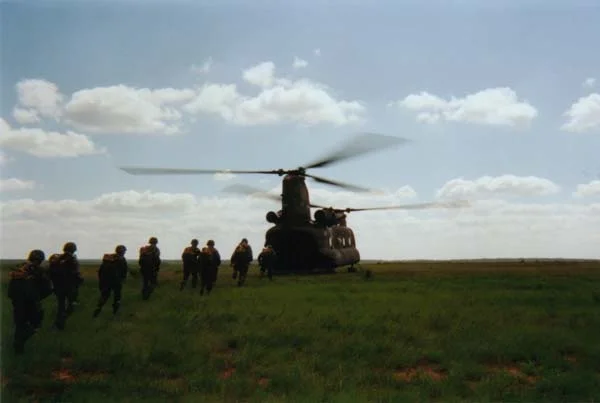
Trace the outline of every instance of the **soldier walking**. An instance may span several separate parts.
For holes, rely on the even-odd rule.
[[[127,248],[123,245],[118,245],[115,249],[115,253],[110,253],[104,254],[101,265],[98,270],[98,275],[100,295],[95,311],[94,309],[93,317],[97,317],[112,293],[113,295],[113,314],[117,313],[121,304],[122,292],[122,282],[126,279],[128,271],[128,265],[125,256]]]
[[[203,247],[200,255],[201,285],[200,294],[203,295],[205,288],[209,295],[214,286],[217,276],[219,267],[221,263],[220,255],[218,251],[214,246],[214,240],[209,240],[206,247]]]
[[[265,270],[270,281],[272,279],[272,272],[275,266],[277,256],[272,246],[267,244],[263,249],[259,255],[257,259],[260,266],[261,277],[264,276]]]
[[[42,324],[44,313],[41,303],[42,300],[52,294],[52,283],[46,272],[42,269],[41,265],[45,258],[44,252],[40,250],[32,250],[29,254],[27,261],[9,274],[8,297],[12,300],[13,310],[13,319],[15,327],[13,346],[16,353],[20,354],[24,352],[24,347],[27,340],[35,334]]]
[[[198,246],[199,243],[197,239],[193,239],[191,242],[191,246],[186,247],[182,253],[183,271],[183,279],[180,285],[180,290],[184,289],[191,274],[192,277],[192,289],[197,287],[199,271],[200,271],[200,265],[199,256],[201,252]]]
[[[149,244],[140,248],[138,262],[142,276],[142,297],[145,301],[149,298],[157,283],[157,276],[160,269],[161,261],[159,248],[156,246],[158,242],[157,237],[151,237],[148,242]]]
[[[233,253],[230,260],[233,267],[233,273],[232,278],[235,280],[239,272],[238,286],[242,286],[246,279],[250,263],[253,259],[253,255],[252,250],[245,237],[236,248]]]
[[[67,317],[74,312],[74,306],[78,304],[78,289],[83,282],[83,278],[80,272],[80,267],[79,262],[75,254],[77,250],[77,245],[73,242],[68,242],[64,245],[62,254],[54,254],[49,258],[50,264],[49,269],[55,295],[57,299],[57,313],[55,321],[55,325],[60,331],[65,328]]]

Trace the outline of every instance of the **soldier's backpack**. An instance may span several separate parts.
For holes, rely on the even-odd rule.
[[[58,253],[54,253],[48,258],[49,264],[49,271],[50,277],[54,283],[54,281],[58,281],[66,277],[64,266],[65,260],[61,259],[62,255]]]
[[[30,263],[27,262],[19,266],[9,274],[8,297],[13,300],[20,299],[30,300],[39,298],[40,300],[45,298],[53,292],[51,281],[41,272],[42,268],[36,268],[40,271],[36,274],[33,270],[37,270],[31,267]]]
[[[139,255],[139,263],[141,267],[146,268],[151,268],[156,266],[156,250],[149,245],[140,248]]]
[[[118,255],[115,253],[107,253],[103,255],[102,261],[98,270],[99,277],[112,276],[116,276],[118,273]]]
[[[202,267],[208,267],[212,264],[213,258],[212,254],[209,248],[205,247],[201,249],[201,252],[199,258],[200,264],[201,262]]]

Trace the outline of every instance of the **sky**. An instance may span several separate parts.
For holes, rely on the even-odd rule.
[[[406,144],[310,172],[316,175],[382,190],[382,194],[356,193],[306,180],[312,203],[343,208],[468,199],[470,208],[355,212],[348,219],[363,259],[519,258],[524,257],[600,258],[600,52],[596,51],[600,30],[600,3],[589,1],[452,1],[294,2],[266,2],[4,1],[0,3],[1,56],[0,183],[2,218],[1,258],[23,258],[34,247],[54,254],[68,241],[77,242],[79,258],[98,258],[122,242],[133,259],[151,235],[158,238],[163,257],[177,260],[192,238],[215,240],[217,248],[227,257],[244,236],[257,251],[263,246],[267,212],[279,210],[278,202],[222,191],[227,185],[243,184],[280,194],[281,177],[265,175],[131,176],[118,168],[122,166],[234,169],[290,169],[312,162],[363,131],[407,138]]]

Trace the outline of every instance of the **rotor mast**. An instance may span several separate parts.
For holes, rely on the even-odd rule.
[[[311,215],[309,193],[305,181],[305,176],[293,173],[289,173],[283,178],[282,185],[282,214],[283,222],[292,225],[300,225],[309,223],[311,219]]]

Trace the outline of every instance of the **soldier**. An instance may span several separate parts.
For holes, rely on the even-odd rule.
[[[208,294],[210,294],[216,280],[218,269],[221,263],[220,255],[218,251],[214,246],[214,240],[209,240],[206,247],[203,247],[199,257],[201,274],[201,285],[200,294],[203,295],[205,288]]]
[[[9,274],[8,297],[12,300],[13,310],[13,318],[15,327],[14,340],[14,345],[15,352],[19,354],[23,353],[25,344],[28,339],[35,334],[42,324],[44,313],[41,303],[42,300],[52,294],[52,284],[46,272],[42,269],[41,265],[45,258],[44,252],[40,250],[32,250],[29,254],[27,261]]]
[[[53,254],[49,259],[50,265],[49,270],[55,293],[57,300],[57,315],[55,321],[55,325],[60,331],[65,328],[67,318],[74,310],[74,306],[78,304],[78,290],[83,282],[83,278],[80,272],[80,266],[76,255],[77,247],[74,242],[68,242],[64,245],[62,254]]]
[[[160,252],[159,248],[156,246],[158,242],[157,237],[151,237],[148,242],[150,244],[140,248],[138,261],[143,280],[142,291],[142,296],[144,300],[148,300],[157,283],[157,275],[161,265]]]
[[[221,259],[219,251],[214,247],[215,243],[214,240],[209,240],[206,245],[211,255],[211,260],[214,267],[214,277],[213,284],[217,282],[216,281],[218,274],[219,268],[221,264]]]
[[[269,279],[272,280],[272,269],[274,268],[275,262],[277,257],[275,252],[271,245],[267,244],[260,253],[258,257],[258,262],[260,266],[261,277],[264,276],[265,271],[266,271]]]
[[[252,250],[245,237],[241,242],[236,248],[233,253],[230,260],[234,270],[232,278],[235,279],[239,271],[239,275],[238,286],[241,286],[245,282],[250,262],[253,260]]]
[[[126,279],[128,271],[128,265],[125,256],[127,248],[123,245],[118,245],[115,249],[115,253],[110,253],[104,254],[101,265],[98,270],[99,289],[101,294],[92,317],[97,317],[100,313],[104,305],[108,300],[112,291],[113,295],[113,314],[116,314],[121,304],[121,300],[122,282]]]
[[[190,274],[192,275],[192,288],[197,288],[198,276],[200,267],[199,256],[201,251],[198,247],[199,242],[196,238],[191,241],[191,246],[186,247],[182,253],[183,269],[183,279],[180,285],[180,290],[183,290],[185,287],[189,278]]]

